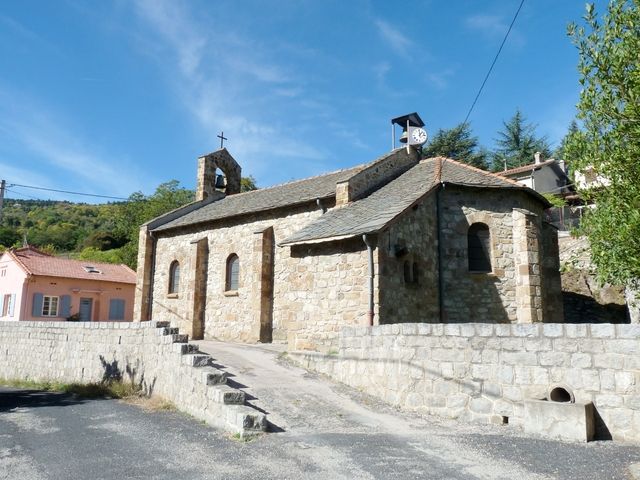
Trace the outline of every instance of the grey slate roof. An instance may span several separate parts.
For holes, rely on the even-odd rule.
[[[516,189],[525,191],[547,204],[545,199],[534,191],[513,181],[450,159],[439,157],[422,161],[399,177],[365,198],[328,212],[281,242],[280,245],[287,245],[350,237],[379,231],[423,196],[439,184],[444,183],[475,187]]]
[[[336,188],[336,183],[345,181],[366,166],[360,165],[355,167],[310,178],[262,189],[228,196],[220,200],[205,204],[201,207],[153,229],[155,231],[159,231],[182,227],[247,214],[259,212],[310,202],[316,200],[335,196]]]

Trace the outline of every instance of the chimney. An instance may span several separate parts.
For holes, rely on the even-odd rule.
[[[202,201],[222,193],[226,195],[232,195],[240,192],[241,180],[241,167],[229,153],[225,148],[222,149],[198,158],[197,186],[196,187],[196,201]],[[219,168],[224,175],[224,182],[218,182],[218,188],[216,188],[217,172]]]
[[[534,156],[535,160],[535,164],[540,164],[541,162],[541,152],[535,152]]]

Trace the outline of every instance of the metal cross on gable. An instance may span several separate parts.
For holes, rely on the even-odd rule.
[[[223,142],[226,140],[228,140],[228,138],[224,137],[224,133],[222,130],[221,134],[217,135],[218,138],[220,138],[220,147],[222,150],[223,146]]]

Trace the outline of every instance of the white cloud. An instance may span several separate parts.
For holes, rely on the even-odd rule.
[[[427,82],[437,89],[442,90],[447,88],[449,83],[449,79],[454,75],[455,71],[450,68],[441,71],[435,72],[431,72],[426,74],[426,78]]]
[[[5,171],[5,175],[13,182],[62,189],[70,189],[69,185],[86,184],[85,192],[125,197],[142,186],[135,180],[137,171],[132,171],[126,159],[116,158],[109,154],[101,153],[98,146],[77,137],[74,127],[66,124],[64,120],[45,106],[36,103],[31,99],[17,92],[0,89],[0,138],[6,150],[4,156],[16,157],[12,162],[13,168]],[[51,176],[33,174],[34,166],[27,170],[14,166],[23,163],[26,158],[36,159],[43,168],[47,166],[52,167],[57,173],[55,182],[46,179]],[[15,177],[9,178],[9,173]]]
[[[137,0],[135,10],[141,20],[150,28],[154,41],[143,39],[139,43],[158,60],[158,64],[172,84],[178,99],[186,110],[193,115],[204,138],[214,139],[216,134],[222,130],[229,136],[228,147],[244,167],[246,172],[257,176],[271,168],[263,159],[266,152],[273,157],[319,160],[327,155],[296,136],[296,125],[278,123],[269,108],[269,99],[280,98],[282,102],[293,101],[303,94],[303,89],[292,73],[282,64],[269,60],[274,56],[267,46],[244,36],[235,35],[226,24],[223,28],[216,28],[217,18],[195,18],[184,4],[165,0]],[[175,65],[155,50],[158,38],[163,47],[168,48],[181,74],[177,78]]]
[[[509,28],[509,24],[502,15],[486,14],[478,14],[469,16],[465,20],[465,25],[471,29],[479,32],[486,37],[495,40],[503,38]],[[525,42],[524,37],[518,32],[514,25],[514,27],[510,33],[509,40],[510,43],[518,47],[522,47]]]
[[[378,32],[389,45],[397,53],[404,57],[408,57],[408,49],[412,46],[413,42],[403,34],[396,28],[387,22],[378,19],[374,22],[378,30]]]
[[[504,35],[508,28],[508,26],[504,21],[502,16],[485,14],[477,14],[466,18],[465,23],[470,28],[480,31],[485,34],[493,36],[500,36]]]

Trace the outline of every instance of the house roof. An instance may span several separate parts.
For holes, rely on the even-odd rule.
[[[499,176],[509,176],[527,172],[538,169],[538,168],[556,163],[556,159],[550,159],[543,162],[526,165],[510,169],[504,171],[496,172]]]
[[[221,199],[203,205],[181,216],[151,229],[155,231],[161,231],[244,215],[272,210],[311,202],[320,199],[335,197],[336,191],[336,184],[347,180],[357,173],[371,165],[384,160],[397,151],[392,151],[367,164],[362,164],[351,168],[328,173],[322,175],[270,187],[228,196]]]
[[[123,264],[119,265],[67,259],[53,256],[32,247],[18,248],[6,251],[27,274],[40,276],[60,277],[87,280],[92,280],[132,284],[136,284],[136,273],[130,268]]]
[[[514,181],[447,158],[437,157],[422,161],[405,173],[365,198],[336,209],[331,210],[281,242],[280,245],[290,245],[304,243],[311,243],[351,237],[368,233],[374,233],[384,228],[403,212],[432,191],[440,184],[450,184],[463,186],[487,188],[507,188],[526,192],[548,206],[548,201],[535,191]]]

